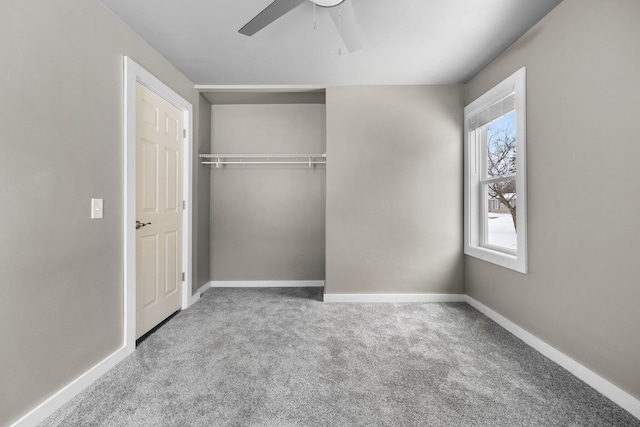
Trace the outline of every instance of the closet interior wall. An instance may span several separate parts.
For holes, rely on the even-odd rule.
[[[213,283],[221,281],[288,281],[325,280],[325,166],[308,167],[299,165],[232,165],[219,168],[212,166],[203,166],[211,169],[211,204],[210,253],[211,279]],[[296,99],[288,96],[283,103],[244,103],[227,103],[211,105],[211,153],[271,154],[292,153],[325,153],[325,103],[290,103]]]

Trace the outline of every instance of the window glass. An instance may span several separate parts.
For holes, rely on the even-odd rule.
[[[485,214],[485,224],[486,233],[485,244],[512,251],[517,251],[516,190],[516,180],[511,180],[503,182],[484,185],[488,200],[488,208]]]
[[[486,177],[495,177],[508,175],[512,175],[516,173],[516,130],[515,125],[516,113],[513,111],[493,121],[487,125],[487,160]]]
[[[486,232],[483,240],[483,244],[512,251],[517,251],[517,236],[516,185],[515,176],[517,172],[516,159],[516,114],[514,110],[475,130],[478,132],[486,132],[485,145],[485,167],[482,174],[484,190],[487,200],[487,209],[483,216],[483,220]],[[506,180],[507,176],[514,179]],[[506,179],[494,181],[502,178]]]

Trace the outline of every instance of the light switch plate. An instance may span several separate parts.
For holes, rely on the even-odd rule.
[[[91,200],[91,219],[102,219],[103,217],[103,199],[98,199],[94,198],[92,199]]]

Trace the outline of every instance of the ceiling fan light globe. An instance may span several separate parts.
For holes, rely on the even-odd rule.
[[[346,0],[309,0],[313,3],[320,7],[326,7],[328,8],[337,6],[345,1]]]

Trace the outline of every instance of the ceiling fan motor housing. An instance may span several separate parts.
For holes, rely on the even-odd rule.
[[[317,6],[324,7],[328,8],[337,6],[345,1],[346,0],[310,0],[311,2],[316,4]]]

